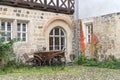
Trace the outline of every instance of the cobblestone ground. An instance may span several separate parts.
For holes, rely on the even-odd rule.
[[[4,75],[0,75],[0,80],[120,80],[120,70],[118,69],[112,69],[100,68],[90,67],[76,66],[72,66],[74,67],[70,67],[69,70],[58,71],[57,73],[51,73],[47,74],[46,72],[46,74],[34,73],[36,74],[32,73],[34,74],[24,73],[13,73],[9,74],[11,73]]]

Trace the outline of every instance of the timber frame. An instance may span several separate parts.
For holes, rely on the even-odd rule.
[[[74,12],[74,0],[0,0],[0,5],[6,5],[15,7],[19,7],[33,9],[47,11],[59,13],[69,14],[73,14]]]

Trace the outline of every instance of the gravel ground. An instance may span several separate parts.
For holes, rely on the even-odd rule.
[[[64,69],[66,70],[55,72],[55,74],[53,70],[53,73],[40,74],[40,72],[38,73],[33,74],[25,73],[11,73],[4,75],[0,75],[0,80],[120,80],[120,70],[118,69],[112,69],[100,68],[90,67],[76,66],[72,66],[68,69]]]

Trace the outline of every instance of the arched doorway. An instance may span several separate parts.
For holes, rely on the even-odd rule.
[[[62,28],[58,26],[58,27],[53,28],[50,32],[49,35],[49,50],[61,50],[66,47],[66,35],[64,29],[62,29]]]
[[[73,53],[72,43],[73,41],[73,33],[71,27],[65,22],[61,20],[55,20],[54,22],[50,23],[48,27],[45,29],[44,28],[45,32],[44,31],[45,35],[45,41],[46,45],[45,43],[46,49],[47,50],[58,50],[62,49],[62,47],[63,46],[65,46],[66,50],[65,48],[66,52],[65,55],[68,62],[70,60],[69,55]],[[61,46],[61,47],[58,47],[60,48],[56,47],[55,49],[55,41],[54,41],[56,37],[59,37],[59,40],[56,44],[56,46],[58,46],[58,45]],[[58,32],[56,34],[57,34],[61,32],[61,33],[65,33],[63,34],[56,35],[55,36],[55,32]],[[60,40],[62,37],[64,37],[65,42]],[[60,41],[64,43],[64,44],[65,45],[60,45],[60,43],[59,44]],[[50,39],[51,36],[51,41]],[[63,36],[61,35],[65,35]],[[54,40],[53,38],[54,36]],[[51,48],[52,47],[54,48]]]

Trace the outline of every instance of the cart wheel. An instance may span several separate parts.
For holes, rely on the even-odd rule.
[[[41,66],[41,60],[39,58],[35,57],[32,62],[33,62],[33,66]]]
[[[49,63],[51,67],[53,70],[63,70],[65,66],[66,61],[65,57],[60,56],[56,56],[52,58],[52,60],[51,58]]]

